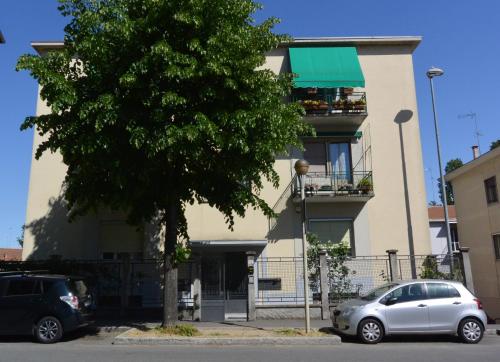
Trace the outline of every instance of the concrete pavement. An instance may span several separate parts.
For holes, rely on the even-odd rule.
[[[101,336],[95,335],[83,336],[79,335],[76,339],[70,339],[55,345],[42,345],[33,343],[25,339],[0,338],[0,362],[23,362],[27,361],[46,362],[89,362],[104,361],[135,362],[139,361],[220,362],[236,361],[241,362],[257,362],[262,361],[285,362],[335,361],[348,362],[394,362],[398,361],[413,362],[451,362],[471,360],[485,362],[497,362],[500,354],[500,337],[487,335],[479,345],[464,345],[449,337],[417,337],[391,338],[386,342],[373,346],[359,344],[352,340],[345,340],[341,346],[258,346],[252,347],[246,346],[198,346],[183,347],[171,346],[111,346],[112,334]]]

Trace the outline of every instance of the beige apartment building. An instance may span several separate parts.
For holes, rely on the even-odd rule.
[[[498,189],[498,183],[500,179],[500,148],[496,148],[478,157],[456,170],[446,175],[446,180],[451,182],[454,194],[458,226],[458,232],[461,246],[470,248],[469,252],[473,277],[474,289],[476,294],[483,303],[489,316],[494,319],[500,320],[500,207]]]
[[[227,318],[229,314],[244,314],[246,280],[248,267],[247,252],[255,252],[257,261],[275,258],[296,258],[302,255],[301,205],[294,165],[296,160],[304,158],[310,162],[310,168],[306,178],[306,228],[324,241],[349,244],[353,256],[384,255],[388,249],[397,249],[400,254],[428,255],[431,251],[412,55],[422,38],[418,37],[361,37],[357,38],[298,38],[267,54],[265,67],[277,73],[292,72],[296,74],[294,90],[290,101],[301,102],[306,110],[304,120],[316,128],[317,137],[304,139],[305,151],[291,150],[289,154],[277,156],[275,166],[280,176],[279,190],[267,185],[261,194],[280,216],[270,221],[260,212],[249,209],[245,217],[236,220],[234,231],[229,231],[220,212],[205,204],[190,206],[186,209],[191,246],[201,268],[201,316],[216,314],[221,318]],[[63,258],[113,260],[125,255],[138,259],[155,257],[159,247],[151,227],[146,225],[143,232],[127,225],[119,213],[107,212],[87,216],[69,224],[61,197],[61,188],[66,169],[59,155],[46,153],[38,161],[32,160],[23,259],[45,259],[56,255]],[[41,54],[62,47],[63,43],[34,43],[33,47]],[[273,288],[296,294],[300,277],[294,283],[278,282]],[[271,274],[265,267],[258,267],[262,279],[272,284],[280,278],[266,278]],[[37,115],[50,112],[45,103],[38,98]],[[42,140],[35,131],[34,150]],[[241,301],[231,303],[231,294]]]

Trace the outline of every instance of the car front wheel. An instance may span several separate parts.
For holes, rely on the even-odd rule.
[[[374,319],[366,319],[361,321],[358,328],[358,338],[364,343],[370,344],[374,344],[379,343],[382,339],[384,335],[382,324],[378,321]]]
[[[480,342],[483,336],[484,332],[484,328],[481,323],[477,320],[472,318],[467,318],[462,320],[459,326],[458,333],[459,337],[466,343],[473,344]]]
[[[58,342],[62,337],[63,333],[62,326],[59,320],[55,317],[49,316],[50,317],[45,317],[40,320],[37,324],[35,328],[34,334],[36,339],[41,343],[47,344],[54,343]]]

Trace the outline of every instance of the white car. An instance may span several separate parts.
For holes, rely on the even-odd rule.
[[[339,304],[332,313],[332,320],[334,329],[342,334],[351,335],[357,335],[362,342],[372,344],[380,342],[385,335],[402,334],[444,334],[457,335],[466,343],[477,343],[482,339],[487,321],[487,317],[480,302],[462,283],[444,280],[414,280],[406,282],[394,282],[386,284],[369,292],[365,296]]]

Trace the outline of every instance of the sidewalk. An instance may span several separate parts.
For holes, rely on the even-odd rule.
[[[235,328],[243,328],[267,330],[281,328],[304,328],[304,320],[292,320],[284,319],[282,320],[267,320],[245,321],[204,322],[192,321],[179,321],[179,323],[190,324],[199,329],[212,329]],[[97,321],[94,326],[104,331],[125,330],[132,328],[153,328],[161,325],[161,320],[156,318],[146,318],[142,319],[137,317],[133,318],[102,319]],[[331,327],[331,320],[319,320],[313,319],[311,322],[311,328],[316,329]],[[500,324],[488,324],[485,331],[485,335],[500,335]]]

